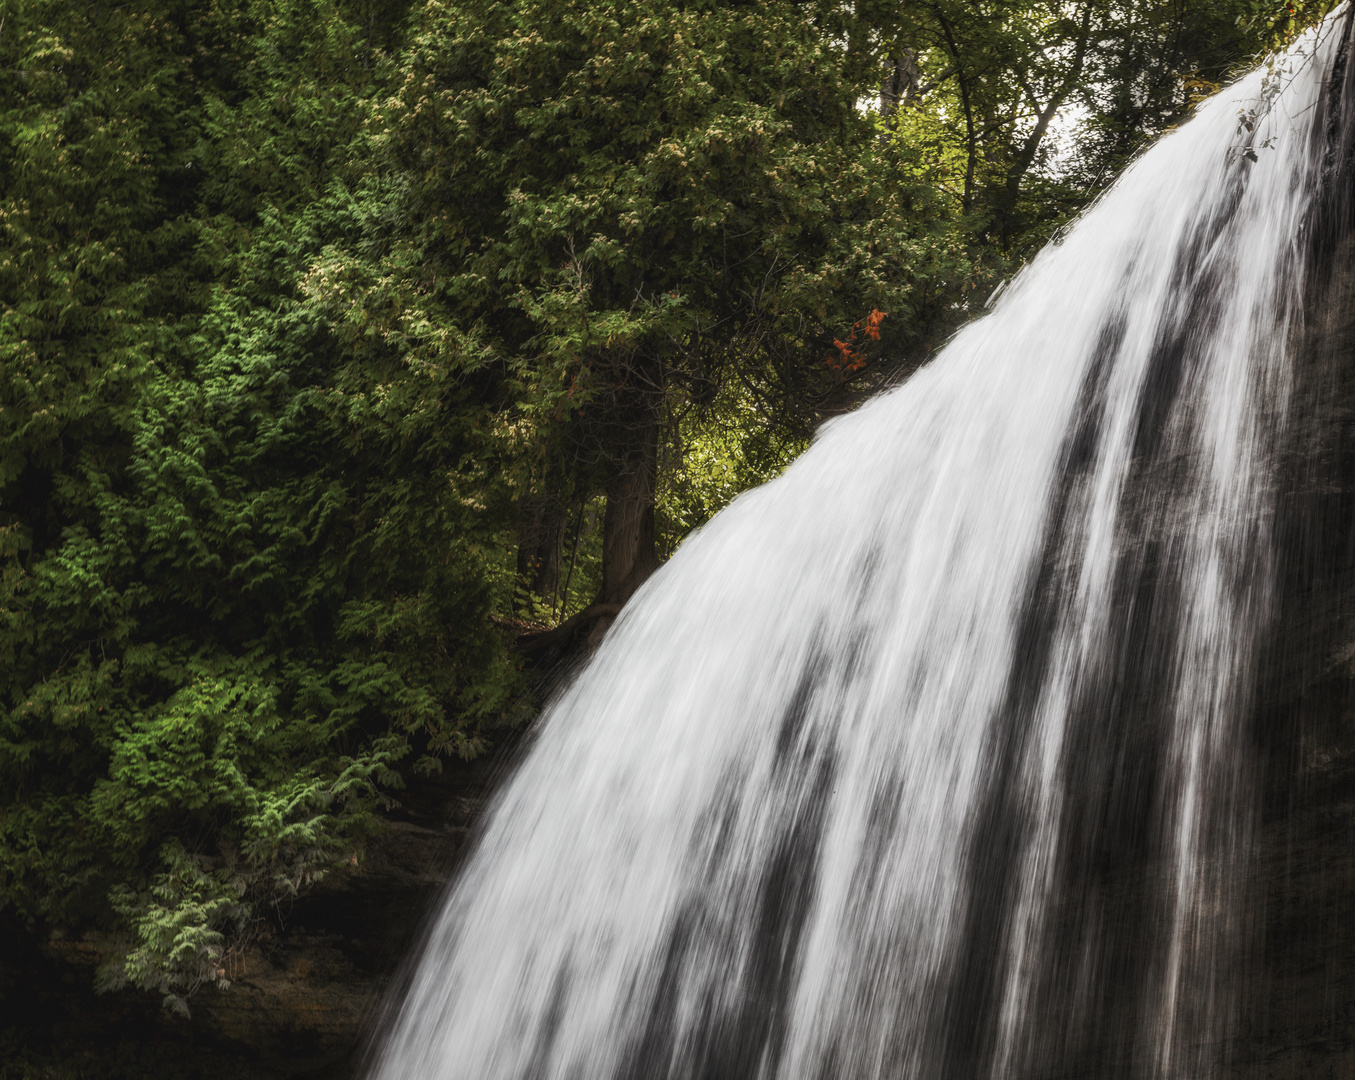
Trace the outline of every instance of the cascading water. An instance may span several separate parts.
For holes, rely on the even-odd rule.
[[[1236,1007],[1228,983],[1240,924],[1234,892],[1253,817],[1245,727],[1257,649],[1272,609],[1271,517],[1305,268],[1303,237],[1323,170],[1329,76],[1343,51],[1342,22],[1329,21],[1285,59],[1226,90],[1136,163],[1063,241],[1047,250],[943,354],[900,387],[831,424],[781,479],[746,495],[694,536],[630,603],[587,669],[548,711],[533,749],[495,801],[474,855],[447,899],[373,1069],[380,1080],[763,1078],[1197,1077],[1215,1068]]]

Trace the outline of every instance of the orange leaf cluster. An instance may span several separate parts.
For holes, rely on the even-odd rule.
[[[866,365],[866,356],[855,347],[860,334],[874,341],[880,341],[880,325],[887,313],[874,308],[865,319],[855,323],[847,341],[835,339],[834,344],[840,355],[827,357],[824,363],[835,371],[855,373]]]

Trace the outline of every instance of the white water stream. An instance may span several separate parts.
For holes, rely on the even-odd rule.
[[[904,385],[830,425],[781,479],[745,495],[687,542],[627,607],[587,669],[548,712],[532,751],[495,799],[473,857],[450,892],[371,1072],[379,1080],[971,1078],[1046,1075],[1186,1077],[1207,1072],[1232,1016],[1222,971],[1235,930],[1228,891],[1249,833],[1248,776],[1238,751],[1258,637],[1270,613],[1270,512],[1303,266],[1300,238],[1321,163],[1320,101],[1340,30],[1332,24],[1269,74],[1262,69],[1221,94],[1139,160],[1060,243],[1044,251],[992,308]],[[1250,136],[1238,116],[1269,96]]]

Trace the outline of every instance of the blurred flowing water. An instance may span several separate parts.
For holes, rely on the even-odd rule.
[[[980,319],[905,384],[831,424],[781,479],[745,495],[691,539],[628,606],[587,668],[546,714],[532,750],[495,800],[474,853],[446,900],[372,1064],[379,1080],[609,1080],[785,1078],[1194,1077],[1215,1072],[1236,1021],[1238,943],[1247,928],[1236,893],[1255,813],[1247,725],[1259,644],[1273,615],[1275,484],[1306,270],[1305,248],[1332,127],[1328,88],[1342,70],[1342,23],[1332,20],[1285,57],[1224,91],[1140,159],[1061,242],[1045,250]]]

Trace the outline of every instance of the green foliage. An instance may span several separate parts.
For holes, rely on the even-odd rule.
[[[885,38],[899,77],[892,91],[899,104],[889,122],[900,140],[923,149],[944,191],[972,214],[973,241],[978,249],[992,247],[988,260],[1024,258],[1083,207],[1150,140],[1182,121],[1197,101],[1323,16],[1334,5],[1327,0],[1299,4],[1273,0],[1002,0],[980,3],[947,1],[900,5]]]
[[[329,246],[359,233],[390,191],[362,185],[363,124],[381,52],[360,6],[300,0],[220,10],[170,2],[137,11],[39,3],[8,14],[2,35],[0,285],[0,662],[8,675],[0,708],[0,899],[47,923],[97,926],[127,937],[101,981],[156,989],[176,1008],[201,983],[224,981],[224,952],[266,903],[295,894],[354,853],[409,747],[474,756],[518,677],[490,617],[509,584],[503,532],[509,497],[494,476],[492,413],[452,378],[428,377],[392,342],[375,365],[363,325],[330,323],[315,269]]]
[[[744,388],[734,384],[703,414],[690,414],[673,439],[672,452],[681,454],[681,459],[662,471],[663,480],[657,502],[664,553],[671,553],[686,535],[703,525],[741,493],[775,478],[807,446],[807,442],[761,422],[764,415]]]
[[[824,363],[835,339],[873,307],[889,310],[904,333],[914,332],[951,301],[971,270],[904,144],[885,144],[854,104],[874,71],[872,59],[847,45],[861,30],[836,6],[765,0],[745,5],[641,3],[500,3],[468,5],[433,1],[417,13],[416,33],[374,121],[383,145],[407,179],[417,259],[392,260],[396,267],[416,266],[424,287],[418,310],[442,313],[434,321],[464,328],[460,354],[499,364],[516,387],[524,413],[569,462],[564,485],[588,490],[662,415],[707,405],[734,378],[747,384],[761,406],[807,428],[820,402],[840,388],[842,374]]]
[[[187,998],[205,983],[228,989],[229,984],[223,964],[226,948],[226,936],[219,927],[229,926],[238,930],[247,922],[251,909],[242,901],[248,887],[245,876],[228,871],[209,871],[185,852],[179,842],[171,840],[160,853],[165,872],[156,875],[148,891],[139,895],[120,883],[110,889],[111,907],[133,928],[137,943],[98,972],[95,985],[102,990],[114,990],[130,984],[161,992],[167,1009],[188,1017]]]

